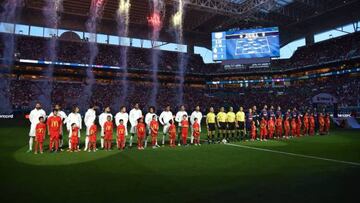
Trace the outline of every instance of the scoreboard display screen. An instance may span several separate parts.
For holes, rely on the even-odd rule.
[[[280,57],[279,31],[278,27],[271,27],[269,28],[252,29],[244,30],[240,30],[221,32],[216,32],[212,33],[212,44],[213,60],[218,61],[228,60],[243,59],[259,58],[263,58]]]

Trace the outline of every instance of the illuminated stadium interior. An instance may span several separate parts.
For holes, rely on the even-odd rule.
[[[1,202],[85,201],[90,202],[340,202],[360,202],[357,193],[359,180],[360,150],[360,0],[0,0],[0,164],[2,172]]]

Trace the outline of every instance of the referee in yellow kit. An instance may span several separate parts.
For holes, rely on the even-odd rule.
[[[233,107],[229,107],[229,110],[227,114],[227,129],[228,135],[226,139],[228,141],[234,141],[236,132],[236,116],[234,112],[233,111]]]
[[[239,111],[236,114],[236,122],[237,132],[237,136],[239,141],[245,139],[246,132],[245,123],[245,114],[243,110],[243,107],[240,107]]]
[[[214,112],[214,108],[212,107],[210,107],[209,112],[206,116],[206,122],[208,135],[208,144],[213,143],[215,142],[214,138],[215,139],[216,128],[216,124],[215,119],[216,121],[216,116]]]
[[[223,111],[225,111],[223,106],[222,108],[221,106],[220,111],[217,115],[217,123],[219,131],[219,133],[218,138],[222,137],[222,142],[226,143],[226,139],[225,138],[227,126],[226,124],[227,120],[227,114]]]

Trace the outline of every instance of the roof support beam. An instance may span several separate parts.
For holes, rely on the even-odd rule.
[[[223,0],[185,0],[185,5],[191,7],[195,9],[199,9],[204,11],[209,12],[209,11],[228,16],[232,16],[241,15],[244,13],[246,13],[259,5],[263,4],[269,1],[275,1],[273,0],[246,0],[242,3],[233,3],[229,1]],[[172,3],[177,0],[167,0],[167,3]]]

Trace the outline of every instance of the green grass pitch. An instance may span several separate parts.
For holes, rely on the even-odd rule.
[[[358,193],[360,186],[360,131],[333,129],[331,136],[303,137],[296,139],[262,142],[242,142],[232,143],[235,145],[256,147],[252,149],[222,144],[171,148],[167,147],[155,149],[148,148],[142,151],[132,149],[121,152],[114,150],[110,152],[103,151],[71,153],[67,152],[38,154],[26,153],[28,138],[28,124],[22,122],[14,123],[1,121],[0,135],[1,185],[1,202],[157,202],[291,202],[360,202],[360,197]],[[270,151],[262,151],[257,148],[293,153],[296,155],[286,154]],[[332,160],[347,161],[352,163],[341,163]],[[308,155],[316,158],[296,156],[297,155]],[[332,159],[322,160],[315,157]]]

